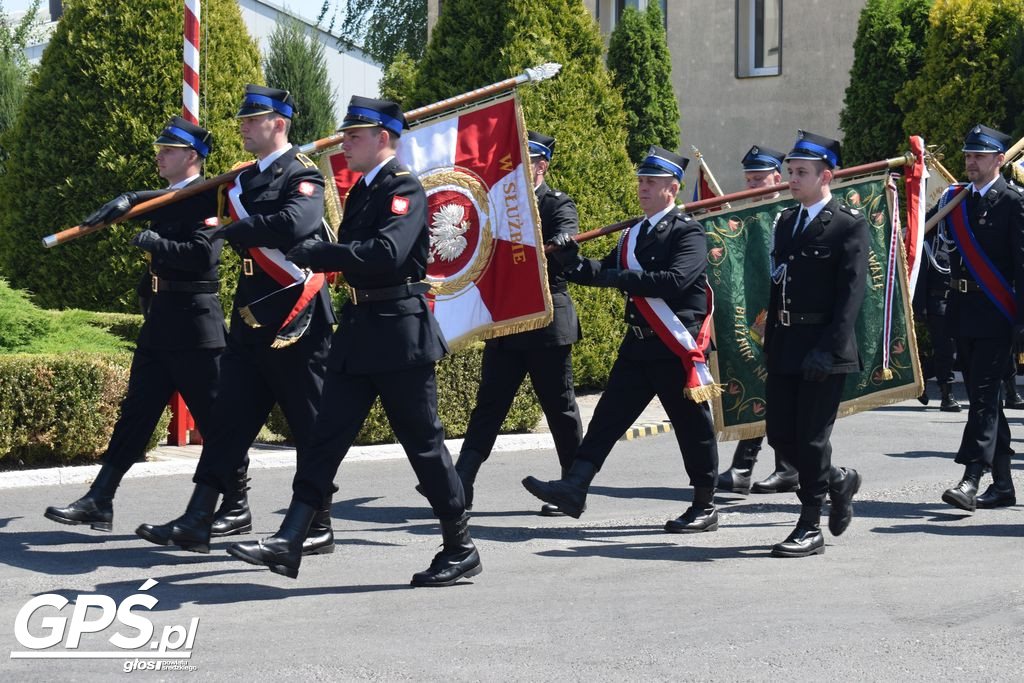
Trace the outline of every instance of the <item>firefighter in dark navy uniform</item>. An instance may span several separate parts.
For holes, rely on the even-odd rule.
[[[241,173],[225,194],[234,220],[221,229],[227,240],[243,259],[233,307],[227,349],[222,359],[217,408],[212,428],[204,430],[204,445],[194,479],[196,486],[183,516],[163,525],[144,524],[137,529],[138,536],[160,545],[174,544],[195,552],[209,552],[209,537],[242,533],[251,530],[251,518],[245,493],[247,451],[276,403],[280,406],[287,420],[300,456],[310,439],[320,397],[333,315],[326,283],[286,260],[285,253],[298,243],[323,234],[324,180],[315,164],[287,141],[291,118],[295,115],[293,99],[285,90],[249,85],[237,116],[245,148],[259,160]],[[317,524],[311,528],[305,553],[333,552],[328,494],[318,507]],[[225,499],[214,524],[214,511],[221,493]]]
[[[782,493],[795,490],[799,486],[796,470],[779,452],[775,451],[775,470],[764,480],[752,483],[752,472],[764,440],[764,436],[741,440],[737,445],[730,468],[719,475],[717,490],[744,494],[751,493]],[[754,145],[741,160],[747,189],[767,188],[781,184],[781,169],[785,154],[767,147]],[[774,200],[779,196],[775,194],[760,197],[757,201]]]
[[[474,483],[480,467],[489,456],[503,421],[524,378],[528,373],[549,426],[563,476],[567,473],[582,437],[582,423],[574,392],[572,368],[572,344],[581,338],[580,323],[568,291],[567,279],[564,275],[566,252],[557,250],[548,255],[548,278],[553,304],[553,321],[542,329],[513,334],[486,341],[482,364],[481,382],[456,468],[465,490],[467,509],[472,507]],[[551,188],[545,180],[556,142],[555,138],[529,130],[528,144],[543,238],[546,244],[568,239],[578,233],[578,214],[573,200],[565,193]],[[561,514],[557,507],[546,503],[541,509],[541,515],[549,516]]]
[[[299,466],[293,482],[293,497],[279,532],[261,541],[233,544],[228,553],[294,579],[301,563],[301,542],[321,500],[328,493],[335,474],[363,424],[375,399],[379,397],[389,421],[441,526],[443,545],[427,569],[412,576],[413,586],[447,586],[482,572],[480,558],[469,533],[463,490],[444,442],[444,432],[438,416],[435,364],[449,350],[425,297],[429,287],[424,281],[429,251],[426,193],[417,178],[396,160],[398,140],[407,123],[398,105],[389,101],[353,96],[341,128],[344,133],[342,148],[349,169],[363,174],[347,196],[337,244],[307,240],[288,252],[289,260],[317,271],[338,271],[344,275],[351,296],[340,312],[340,323],[332,341],[323,396],[312,442],[300,450]]]
[[[865,216],[834,198],[829,188],[834,169],[841,164],[839,141],[801,131],[792,151],[786,157],[791,194],[800,204],[782,212],[776,221],[773,238],[771,288],[765,343],[767,372],[766,393],[767,404],[766,429],[769,444],[788,459],[798,471],[801,512],[796,528],[784,541],[772,547],[773,556],[798,557],[824,553],[824,541],[820,528],[821,508],[827,493],[832,499],[828,528],[835,537],[845,532],[853,516],[852,500],[862,481],[856,470],[832,466],[830,437],[847,375],[862,370],[854,328],[865,295],[870,233]]]
[[[223,240],[210,228],[216,225],[216,202],[204,195],[148,212],[149,227],[134,237],[131,243],[145,251],[150,264],[138,287],[145,318],[134,351],[128,389],[100,470],[87,494],[66,507],[48,507],[45,517],[64,524],[90,524],[93,529],[111,531],[113,515],[112,499],[124,473],[143,457],[148,442],[174,390],[181,393],[202,432],[211,429],[211,415],[216,394],[220,356],[225,345],[225,326],[219,295],[218,267]],[[155,142],[158,173],[169,182],[172,191],[201,181],[200,172],[213,144],[211,133],[177,116],[172,117]],[[133,205],[160,195],[167,191],[126,192],[103,206],[81,223],[85,226],[108,222],[125,214]]]
[[[680,336],[700,347],[708,316],[707,239],[701,224],[680,211],[675,202],[688,159],[653,145],[637,169],[638,199],[647,217],[624,233],[618,246],[602,260],[584,259],[567,272],[570,280],[584,285],[620,288],[627,296],[625,315],[628,327],[604,391],[568,473],[560,480],[545,482],[530,476],[523,480],[524,487],[537,497],[577,519],[583,513],[588,489],[615,444],[654,397],[658,397],[670,419],[694,493],[692,504],[681,516],[666,523],[665,530],[674,533],[714,532],[718,527],[718,514],[712,499],[717,475],[717,448],[708,396],[688,391],[709,392],[715,387],[709,373],[703,379],[708,383],[696,388],[689,384],[700,372],[704,359],[689,366],[659,333],[680,345]],[[562,238],[560,246],[571,251],[578,249],[574,241]]]
[[[999,172],[1011,137],[979,124],[967,134],[963,149],[968,180],[966,200],[944,219],[946,232],[954,238],[957,248],[951,256],[949,322],[969,399],[968,417],[955,461],[965,467],[961,481],[941,495],[944,502],[967,511],[1015,505],[1016,500],[1009,463],[1012,456],[1010,433],[1001,402],[1002,384],[1011,350],[1024,347],[1024,191],[1003,179]],[[994,481],[982,495],[977,495],[980,477],[990,467]]]

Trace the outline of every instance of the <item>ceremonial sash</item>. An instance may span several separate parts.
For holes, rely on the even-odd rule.
[[[248,325],[255,328],[271,325],[277,325],[277,334],[271,348],[280,348],[296,342],[306,330],[312,318],[313,307],[309,305],[326,281],[323,273],[315,273],[301,269],[285,257],[284,253],[277,249],[266,247],[249,247],[246,251],[256,264],[282,288],[239,308],[239,314]],[[227,187],[228,209],[232,219],[236,221],[250,217],[241,200],[241,190],[240,175]]]
[[[685,396],[696,402],[705,402],[721,394],[721,389],[715,382],[708,367],[705,355],[710,343],[710,326],[713,310],[713,292],[707,283],[707,315],[702,322],[696,341],[663,298],[632,296],[633,302],[647,323],[671,351],[681,359],[686,375]],[[626,269],[640,271],[644,270],[634,254],[639,231],[633,228],[627,228],[620,240],[621,266]]]
[[[947,217],[947,223],[965,264],[982,291],[1011,324],[1015,322],[1017,314],[1016,303],[1012,289],[1003,276],[993,264],[978,243],[969,222],[966,201],[962,201]],[[946,204],[959,193],[966,190],[967,185],[951,185],[942,198],[942,205]]]

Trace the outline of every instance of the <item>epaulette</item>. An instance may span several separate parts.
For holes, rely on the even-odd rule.
[[[295,157],[305,168],[317,168],[317,166],[309,157],[302,153],[297,153]]]
[[[844,203],[839,202],[839,206],[841,210],[855,217],[861,217],[861,212],[857,209],[853,208]]]
[[[410,175],[410,171],[404,170],[400,170],[402,171],[396,171],[392,174],[397,177],[400,176]]]
[[[1012,190],[1018,194],[1024,196],[1024,189],[1014,183],[1010,182],[1006,184],[1007,188]]]
[[[554,195],[555,197],[559,197],[562,196],[563,193],[560,191],[554,191]]]

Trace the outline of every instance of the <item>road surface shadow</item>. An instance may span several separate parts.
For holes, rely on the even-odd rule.
[[[568,557],[594,557],[612,559],[701,562],[730,559],[770,557],[770,544],[751,546],[717,547],[713,546],[707,547],[688,545],[681,545],[665,542],[663,543],[619,543],[612,545],[589,545],[543,551],[536,553],[538,556],[563,558]]]
[[[1011,537],[1024,538],[1024,524],[1018,523],[1012,524],[977,524],[958,526],[953,526],[934,524],[908,524],[885,527],[877,527],[871,530],[873,533],[892,534],[919,533],[948,536],[972,536]]]

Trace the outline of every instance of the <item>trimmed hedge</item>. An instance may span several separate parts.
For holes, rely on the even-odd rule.
[[[465,435],[471,411],[476,402],[476,395],[481,373],[483,346],[480,342],[440,361],[437,366],[439,414],[447,438],[460,438]],[[526,431],[537,425],[542,412],[530,384],[527,380],[520,389],[501,428],[501,432]],[[397,441],[378,400],[377,399],[355,443],[361,445]],[[276,406],[267,423],[269,429],[290,441],[291,433],[280,409]]]
[[[109,441],[127,387],[131,357],[127,354],[69,354],[61,355],[14,354],[0,356],[0,465],[66,464],[71,462],[94,460],[103,453]],[[166,409],[146,449],[151,449],[166,432],[170,414]]]

